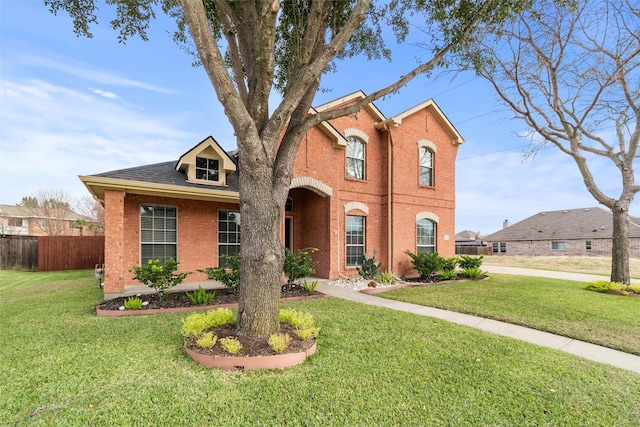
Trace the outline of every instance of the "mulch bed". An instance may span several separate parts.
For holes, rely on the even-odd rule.
[[[217,328],[211,331],[219,339],[226,337],[231,337],[236,339],[243,345],[238,355],[231,355],[223,349],[219,342],[212,348],[204,349],[198,346],[194,343],[187,343],[186,347],[195,352],[209,356],[226,357],[248,356],[252,357],[261,356],[269,356],[277,354],[268,344],[265,340],[258,340],[243,336],[236,335],[236,324],[229,324]],[[299,338],[292,327],[287,324],[280,324],[279,334],[288,334],[291,338],[290,343],[283,354],[296,353],[303,352],[307,350],[315,343],[315,339],[304,341]]]
[[[186,308],[190,307],[197,309],[199,306],[193,304],[184,291],[175,291],[170,293],[168,299],[162,299],[159,294],[143,294],[139,296],[144,302],[150,302],[137,311],[141,311],[153,309],[165,309]],[[208,292],[215,292],[215,296],[207,306],[238,304],[238,295],[225,288],[221,289],[209,290]],[[298,298],[310,298],[324,296],[326,295],[316,291],[309,293],[300,286],[296,286],[289,289],[283,290],[281,295],[283,299]],[[104,301],[98,304],[98,309],[103,310],[117,310],[124,305],[124,301],[130,297],[119,297],[110,300]]]

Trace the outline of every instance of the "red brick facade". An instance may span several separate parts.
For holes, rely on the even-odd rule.
[[[346,178],[346,148],[332,140],[326,132],[319,128],[311,129],[302,141],[294,165],[294,180],[289,194],[293,209],[284,213],[291,223],[293,249],[315,247],[320,249],[315,255],[317,277],[336,279],[340,276],[358,276],[355,267],[346,267],[346,237],[345,226],[347,215],[365,216],[365,250],[370,256],[375,250],[384,270],[393,271],[397,276],[412,273],[410,260],[405,251],[416,252],[416,218],[428,218],[436,224],[436,251],[447,258],[455,254],[455,161],[458,145],[463,141],[434,103],[428,102],[394,118],[386,119],[369,110],[363,110],[357,115],[332,120],[331,125],[342,137],[357,136],[365,141],[365,180]],[[182,194],[175,197],[138,194],[123,190],[111,189],[105,183],[104,196],[105,211],[106,259],[105,296],[124,292],[125,286],[135,284],[129,270],[140,263],[140,204],[155,204],[177,206],[177,255],[182,264],[180,269],[189,271],[218,265],[218,209],[238,210],[238,204],[185,198]],[[419,152],[421,144],[429,146],[433,152],[433,186],[420,186]],[[188,281],[202,281],[207,279],[202,273],[188,276]]]

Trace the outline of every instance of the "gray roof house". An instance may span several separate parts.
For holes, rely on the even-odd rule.
[[[482,238],[491,247],[493,255],[556,256],[611,256],[612,222],[612,215],[610,211],[597,207],[540,212],[530,217],[512,225],[505,221],[501,230]],[[630,257],[635,258],[640,258],[640,219],[630,216],[629,232],[630,236]]]

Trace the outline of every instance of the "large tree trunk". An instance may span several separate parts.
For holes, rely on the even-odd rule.
[[[630,285],[629,250],[629,208],[628,203],[624,203],[617,201],[612,209],[613,221],[612,250],[612,260],[611,281]]]
[[[240,255],[241,261],[241,275],[239,289],[238,334],[258,338],[266,339],[272,334],[278,332],[282,271],[284,253],[280,237],[280,227],[288,186],[283,190],[275,190],[272,181],[272,169],[264,159],[245,159],[240,155],[241,243]]]

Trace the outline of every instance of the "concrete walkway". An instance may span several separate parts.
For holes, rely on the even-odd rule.
[[[593,361],[607,364],[640,374],[640,356],[630,354],[604,347],[557,335],[507,323],[460,313],[382,298],[353,291],[320,282],[317,287],[318,291],[329,294],[334,297],[356,302],[427,316],[474,328],[565,352]],[[502,274],[513,274],[555,278],[588,282],[601,279],[601,277],[592,275],[554,272],[549,271],[503,267],[483,266],[484,271]]]

